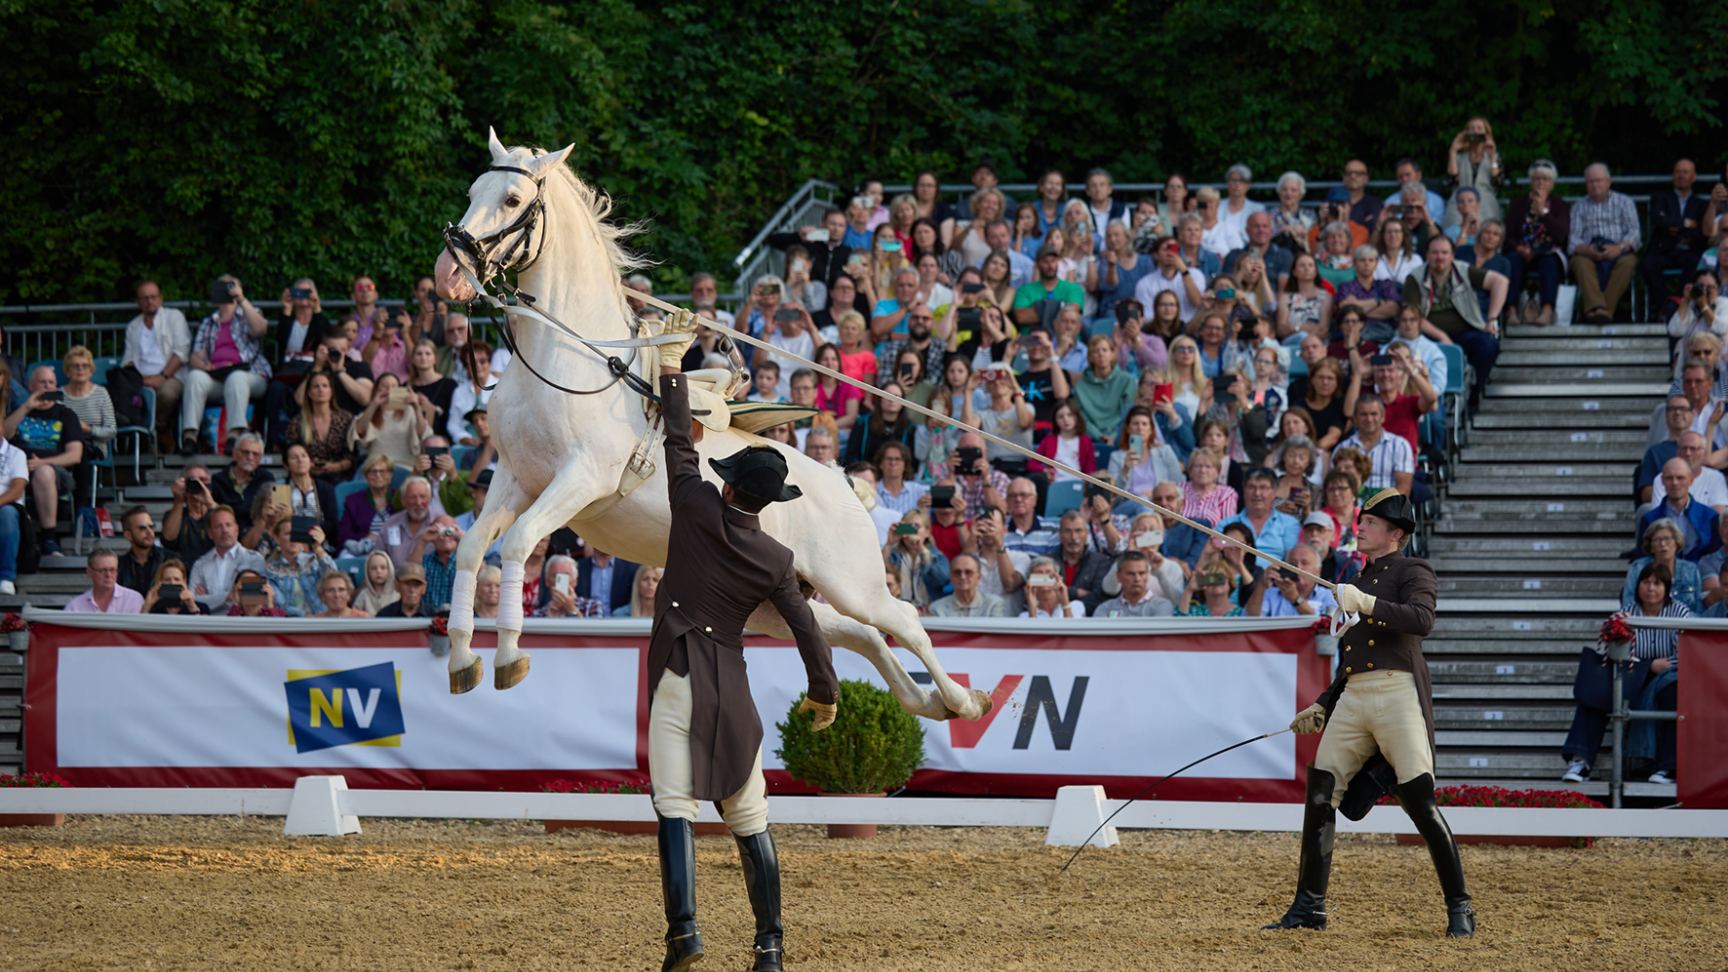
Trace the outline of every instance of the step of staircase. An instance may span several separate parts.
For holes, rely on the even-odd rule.
[[[1527,339],[1537,341],[1584,338],[1657,336],[1666,339],[1666,324],[1624,322],[1620,323],[1555,325],[1550,326],[1530,325],[1514,325],[1506,331],[1506,343],[1518,343]]]
[[[1629,545],[1611,538],[1597,537],[1562,537],[1544,538],[1450,535],[1436,534],[1430,541],[1430,557],[1437,563],[1446,563],[1450,569],[1451,558],[1493,555],[1516,557],[1541,554],[1583,559],[1616,559]]]
[[[1603,556],[1590,556],[1560,553],[1525,551],[1520,554],[1486,555],[1469,556],[1452,553],[1443,557],[1447,573],[1440,578],[1450,577],[1477,578],[1515,586],[1517,577],[1544,577],[1554,575],[1612,576],[1618,581],[1624,571],[1616,569],[1623,562],[1618,559],[1619,550]],[[1515,575],[1511,579],[1502,575]]]
[[[1515,662],[1439,660],[1430,658],[1428,663],[1432,676],[1437,680],[1443,679],[1454,688],[1477,683],[1500,685],[1515,679],[1526,684],[1538,684],[1571,686],[1576,672],[1576,663],[1560,661]],[[1434,648],[1430,642],[1427,653],[1432,655]]]
[[[1629,500],[1631,492],[1631,469],[1609,477],[1530,477],[1480,476],[1463,473],[1447,488],[1448,500],[1494,499],[1519,497],[1527,501],[1567,500],[1617,497]]]
[[[1599,349],[1594,347],[1595,341],[1577,342],[1591,347],[1573,347],[1545,342],[1522,344],[1508,343],[1496,361],[1496,373],[1500,367],[1561,367],[1584,368],[1603,367],[1619,357],[1648,366],[1666,360],[1666,340],[1659,342],[1648,342],[1644,347]]]
[[[1489,577],[1449,574],[1442,574],[1438,579],[1438,592],[1441,597],[1464,597],[1521,599],[1533,595],[1585,598],[1617,598],[1622,590],[1623,576],[1557,576]]]
[[[1612,363],[1600,366],[1566,366],[1538,364],[1510,367],[1497,362],[1489,389],[1490,393],[1499,383],[1528,385],[1533,384],[1576,384],[1582,382],[1631,383],[1667,386],[1672,382],[1672,371],[1668,366],[1660,364],[1642,365],[1621,365]]]
[[[1473,517],[1454,516],[1449,513],[1443,515],[1436,527],[1439,534],[1450,535],[1536,534],[1539,539],[1558,534],[1583,534],[1624,537],[1627,550],[1631,547],[1633,536],[1633,524],[1630,516],[1617,516],[1605,513],[1599,518],[1584,520],[1570,518],[1562,521],[1538,512],[1531,512],[1528,519],[1516,519],[1505,516]]]
[[[1592,520],[1608,517],[1618,518],[1626,523],[1629,533],[1632,524],[1630,495],[1613,499],[1589,498],[1572,498],[1553,500],[1539,500],[1514,492],[1492,499],[1462,499],[1445,503],[1444,510],[1446,517],[1457,519],[1522,519],[1533,517],[1565,523],[1577,520]]]
[[[1589,410],[1585,408],[1565,408],[1553,407],[1539,399],[1521,399],[1522,408],[1499,412],[1478,412],[1473,421],[1473,437],[1494,430],[1526,430],[1547,435],[1580,430],[1636,430],[1641,436],[1648,430],[1650,418],[1648,408],[1637,411]],[[1595,402],[1584,402],[1586,406]]]

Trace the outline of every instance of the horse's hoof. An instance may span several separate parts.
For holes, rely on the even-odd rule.
[[[477,688],[483,676],[483,658],[475,657],[470,665],[460,670],[449,672],[451,694],[462,694]]]
[[[981,718],[993,709],[993,701],[989,694],[973,688],[972,693],[979,704],[980,708],[978,716],[969,718]],[[943,720],[969,719],[965,716],[950,709],[945,709]]]
[[[530,662],[530,655],[524,654],[514,661],[503,665],[495,665],[494,676],[495,690],[503,690],[513,687],[522,681],[529,672]]]

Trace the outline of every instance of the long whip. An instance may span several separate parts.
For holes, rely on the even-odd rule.
[[[766,351],[858,389],[874,397],[897,402],[904,408],[953,427],[978,434],[990,443],[1034,461],[1063,471],[1099,489],[1140,504],[1156,512],[1174,519],[1214,538],[1228,543],[1286,570],[1299,574],[1330,590],[1335,590],[1335,584],[1177,512],[1163,507],[1148,498],[1121,488],[1115,484],[1086,473],[1074,467],[986,431],[966,424],[958,418],[941,413],[804,358],[707,317],[693,316],[697,322],[733,339]],[[630,299],[653,305],[670,313],[689,314],[693,312],[650,295],[631,293]],[[536,311],[528,311],[536,318],[547,320],[546,315]],[[522,313],[517,308],[510,308],[509,312]]]
[[[1109,814],[1075,851],[1060,869],[1060,873],[1065,873],[1091,841],[1119,814],[1131,804],[1151,794],[1166,781],[1201,763],[1252,743],[1293,731],[1287,728],[1265,733],[1230,745],[1193,761],[1167,775],[1156,780],[1121,804],[1116,810]]]

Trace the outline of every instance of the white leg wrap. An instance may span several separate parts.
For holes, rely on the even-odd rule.
[[[474,600],[477,587],[477,572],[470,570],[458,570],[453,582],[449,627],[455,630],[470,631],[474,626]]]
[[[501,597],[496,624],[501,629],[520,631],[523,625],[522,590],[525,572],[524,563],[506,560],[501,564]]]

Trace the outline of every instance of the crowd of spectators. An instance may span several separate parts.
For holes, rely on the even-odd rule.
[[[1695,196],[1693,163],[1676,164],[1673,193],[1653,196],[1649,234],[1601,164],[1586,169],[1584,199],[1559,199],[1553,163],[1532,161],[1517,192],[1486,119],[1473,118],[1447,148],[1444,179],[1427,180],[1416,159],[1400,159],[1390,195],[1370,194],[1368,165],[1347,160],[1338,186],[1314,201],[1301,173],[1279,175],[1275,199],[1250,199],[1250,168],[1231,165],[1219,191],[1171,174],[1158,194],[1123,200],[1100,168],[1071,199],[1062,172],[1045,172],[1030,199],[1010,198],[987,163],[975,167],[971,194],[945,201],[931,172],[890,200],[876,179],[813,225],[768,237],[785,255],[786,272],[749,281],[742,307],[721,309],[713,275],[691,277],[693,308],[785,350],[961,421],[948,427],[777,355],[745,348],[753,399],[811,406],[813,416],[764,433],[848,474],[872,497],[887,584],[931,615],[1107,616],[1317,614],[1330,608],[1325,588],[977,435],[975,428],[1096,476],[1338,582],[1361,568],[1354,541],[1360,498],[1386,487],[1431,500],[1421,460],[1441,448],[1443,396],[1462,379],[1445,348],[1456,344],[1476,377],[1464,393],[1473,404],[1492,372],[1503,322],[1553,323],[1563,281],[1573,280],[1584,320],[1613,314],[1639,271],[1652,295],[1666,295],[1672,271],[1699,272],[1676,299],[1646,301],[1683,346],[1675,391],[1704,433],[1728,388],[1716,362],[1728,322],[1714,246],[1728,225],[1728,186]],[[453,549],[485,501],[493,458],[486,413],[491,382],[510,365],[420,278],[404,301],[386,301],[368,276],[350,282],[351,309],[327,316],[315,280],[294,280],[268,309],[257,306],[234,275],[211,282],[208,316],[191,323],[143,281],[118,370],[105,384],[151,389],[163,448],[228,454],[224,469],[187,464],[159,530],[141,507],[120,516],[129,545],[111,578],[97,554],[82,609],[270,613],[298,616],[436,612],[450,597]],[[0,459],[12,487],[0,509],[0,592],[11,592],[15,521],[29,518],[53,554],[64,495],[81,516],[95,458],[125,423],[81,347],[55,367],[38,367],[10,394]],[[524,610],[557,617],[648,613],[657,571],[614,560],[564,530],[543,540],[529,567]],[[1717,521],[1687,510],[1682,491],[1644,516],[1676,525],[1684,553],[1707,553],[1719,546]],[[1644,497],[1680,456],[1679,441],[1645,461]],[[713,334],[700,333],[685,368],[725,365]],[[1703,441],[1689,481],[1728,487],[1697,472],[1725,442]],[[496,609],[496,576],[480,583],[482,613]],[[1701,389],[1686,363],[1709,354]],[[1694,583],[1702,598],[1720,587],[1714,574]]]

